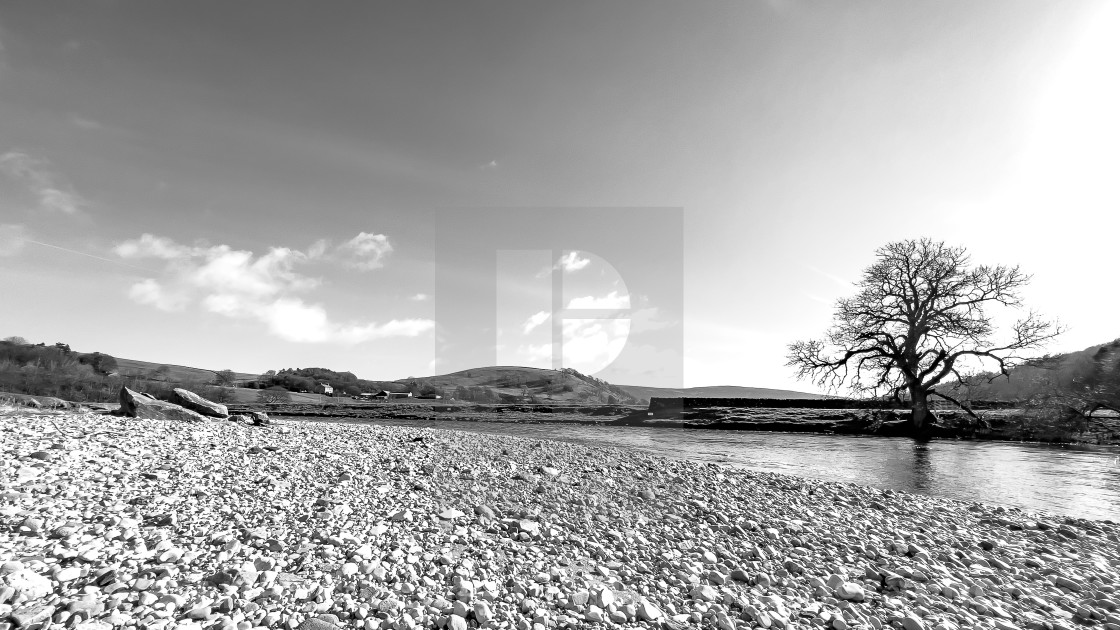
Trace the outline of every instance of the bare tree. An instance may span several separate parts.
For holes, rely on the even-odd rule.
[[[267,389],[259,391],[256,398],[256,402],[261,403],[282,403],[291,402],[291,397],[289,391],[279,386],[274,386]]]
[[[789,346],[788,365],[798,368],[798,377],[812,379],[817,385],[833,391],[846,387],[857,395],[887,395],[900,402],[908,396],[914,430],[924,432],[931,415],[928,404],[931,395],[958,402],[937,387],[948,379],[963,380],[961,369],[969,364],[992,368],[994,376],[1007,376],[1010,368],[1026,359],[1021,352],[1038,347],[1062,332],[1061,327],[1030,311],[1013,325],[1005,341],[993,341],[996,332],[988,308],[996,307],[1022,308],[1019,292],[1031,279],[1017,267],[971,266],[967,250],[927,239],[892,242],[876,251],[877,261],[866,270],[854,297],[838,300],[833,326],[822,340],[797,341]]]
[[[215,373],[215,381],[218,386],[232,386],[236,379],[235,373],[229,369],[225,369]]]

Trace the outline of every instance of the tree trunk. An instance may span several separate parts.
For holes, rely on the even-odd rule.
[[[912,417],[912,427],[916,435],[923,435],[928,433],[930,424],[934,417],[928,406],[928,392],[919,387],[911,387],[909,390],[911,401]]]

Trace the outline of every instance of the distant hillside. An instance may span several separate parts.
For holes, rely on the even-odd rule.
[[[269,378],[287,386],[293,391],[316,391],[316,384],[326,382],[335,386],[337,396],[382,390],[397,392],[413,391],[414,395],[434,394],[449,398],[481,402],[597,403],[644,404],[652,397],[772,398],[801,399],[826,398],[818,394],[775,389],[732,386],[719,386],[684,388],[665,388],[611,384],[573,370],[555,370],[516,366],[489,366],[429,377],[411,377],[389,381],[359,379],[349,372],[340,373],[321,368],[306,368],[280,371],[277,376]],[[121,376],[149,377],[165,365],[165,379],[172,382],[214,382],[217,370],[117,358]],[[236,381],[259,381],[261,374],[235,373]],[[294,378],[297,374],[308,382],[296,385]]]
[[[1068,391],[1092,375],[1097,368],[1099,359],[1105,356],[1114,356],[1120,352],[1120,338],[1108,343],[1091,346],[1083,350],[1048,356],[1011,369],[1008,377],[988,375],[993,380],[981,376],[970,379],[968,385],[954,383],[949,386],[951,391],[958,396],[964,396],[973,400],[1010,401],[1024,401],[1036,395],[1060,390]]]
[[[744,398],[799,399],[816,399],[829,398],[824,395],[787,390],[734,386],[713,386],[682,388],[665,388],[625,385],[618,386],[637,398],[648,399],[655,397],[678,398]]]
[[[190,382],[210,383],[214,382],[218,372],[221,368],[215,370],[168,364],[164,364],[123,358],[116,358],[119,373],[123,376],[134,377],[148,377],[154,374],[160,369],[164,380],[183,383]],[[247,373],[235,373],[235,379],[241,381],[257,379],[259,375]],[[164,366],[167,370],[161,370]]]
[[[621,388],[606,382],[570,369],[556,370],[514,366],[483,367],[430,377],[401,379],[395,382],[400,387],[413,390],[436,389],[444,396],[479,402],[518,402],[609,403],[630,404],[647,402]]]
[[[195,387],[223,387],[210,393],[232,401],[245,402],[255,399],[258,388],[281,387],[309,402],[319,401],[327,385],[332,385],[334,397],[348,397],[385,390],[392,392],[410,392],[417,397],[439,397],[480,403],[645,404],[653,397],[773,398],[798,399],[824,398],[818,394],[772,389],[729,386],[686,388],[677,389],[639,386],[618,386],[569,368],[556,370],[516,366],[489,366],[429,377],[411,377],[388,381],[362,379],[351,373],[315,367],[271,370],[264,374],[234,372],[231,379],[218,379],[222,367],[204,368],[108,356],[114,360],[109,368],[99,363],[88,369],[100,372],[102,381],[93,400],[112,396],[124,381],[149,390],[182,386]],[[19,384],[28,377],[20,374],[21,361],[11,361],[8,389],[18,393],[57,394],[63,391],[76,391],[74,383],[85,382],[77,376],[63,374],[68,365],[90,363],[99,353],[84,355],[72,351],[66,344],[60,343],[48,348],[43,344],[32,345],[19,338],[3,342],[15,353],[49,352],[59,356],[49,361],[37,361],[50,376],[38,379],[52,382],[53,393],[41,391],[22,391],[29,386]],[[94,396],[78,392],[74,396]],[[60,378],[67,383],[53,383]]]

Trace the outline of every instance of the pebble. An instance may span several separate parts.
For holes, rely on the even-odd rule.
[[[274,420],[264,428],[241,422],[190,424],[73,413],[52,416],[20,415],[0,439],[0,630],[47,624],[73,629],[242,630],[264,627],[303,630],[450,628],[488,627],[549,630],[600,624],[721,628],[927,629],[1120,627],[1120,529],[1114,524],[654,457],[617,449],[403,426],[350,425]]]
[[[862,602],[865,598],[865,593],[863,587],[859,584],[851,582],[844,582],[836,587],[836,596],[841,599],[856,602]]]

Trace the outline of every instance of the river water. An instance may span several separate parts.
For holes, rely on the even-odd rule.
[[[611,427],[571,424],[523,424],[488,422],[374,420],[375,424],[398,424],[556,440],[645,451],[673,458],[686,459],[831,481],[847,482],[950,498],[1095,519],[1120,520],[1120,447],[1056,446],[1025,443],[936,440],[922,444],[905,438],[629,427]]]

